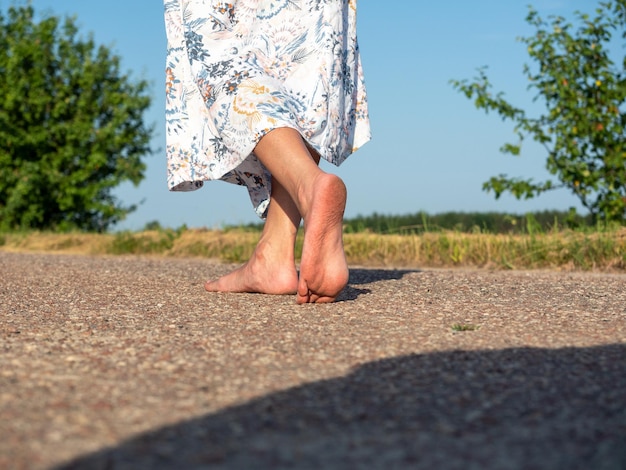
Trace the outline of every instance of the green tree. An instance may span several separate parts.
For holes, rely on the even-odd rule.
[[[151,100],[147,94],[148,83],[142,80],[134,82],[126,75],[120,73],[119,59],[104,46],[96,47],[92,38],[80,39],[74,20],[70,18],[47,17],[37,22],[31,6],[9,8],[6,18],[0,11],[0,124],[0,230],[37,229],[103,231],[125,217],[135,206],[124,207],[112,194],[112,189],[126,180],[136,185],[144,178],[145,165],[140,158],[152,152],[149,146],[154,127],[144,125],[142,117]]]
[[[529,137],[542,145],[547,153],[546,168],[558,181],[535,182],[531,179],[511,178],[503,174],[492,178],[483,185],[484,190],[494,192],[496,199],[506,191],[518,198],[532,198],[544,192],[558,188],[566,188],[576,195],[595,220],[626,222],[626,118],[624,107],[626,96],[626,58],[616,64],[612,59],[611,46],[621,48],[626,24],[626,0],[612,2],[600,2],[593,16],[579,12],[575,13],[575,25],[561,17],[551,15],[546,22],[531,6],[526,21],[537,30],[533,36],[520,38],[535,66],[524,65],[524,73],[529,79],[529,88],[536,91],[535,99],[545,103],[545,113],[537,117],[531,117],[523,110],[505,101],[503,93],[493,94],[484,66],[472,81],[452,81],[453,86],[475,102],[476,108],[496,112],[505,120],[513,121],[518,141],[504,145],[500,151],[516,156],[520,154],[523,140]]]

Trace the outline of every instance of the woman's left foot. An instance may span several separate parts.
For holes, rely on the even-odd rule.
[[[214,281],[207,281],[204,288],[210,292],[255,293],[278,295],[296,294],[298,280],[293,258],[284,261],[270,258],[265,255],[264,245],[260,242],[250,260],[240,267]]]

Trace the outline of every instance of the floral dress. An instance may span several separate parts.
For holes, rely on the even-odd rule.
[[[200,188],[204,181],[218,179],[246,186],[257,214],[263,218],[267,210],[271,188],[271,176],[253,152],[258,141],[273,128],[292,127],[327,161],[339,165],[353,152],[371,138],[367,103],[356,33],[356,0],[231,0],[227,2],[212,0],[164,0],[166,29],[168,41],[166,77],[166,147],[168,163],[168,188],[174,191],[187,191]]]

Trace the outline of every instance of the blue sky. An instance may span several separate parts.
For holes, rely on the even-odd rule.
[[[591,0],[557,0],[395,1],[359,0],[359,37],[369,97],[373,139],[338,168],[324,164],[324,170],[336,172],[345,180],[349,192],[346,216],[413,213],[422,210],[432,213],[451,211],[497,211],[518,213],[547,209],[567,210],[571,206],[579,207],[576,199],[564,191],[551,193],[529,201],[518,201],[506,195],[496,202],[493,195],[482,191],[482,182],[500,173],[543,180],[546,176],[544,151],[533,144],[526,144],[519,158],[501,154],[498,150],[503,143],[513,140],[512,125],[503,122],[495,115],[486,115],[448,84],[451,79],[473,78],[477,68],[486,65],[495,91],[504,91],[508,99],[519,106],[531,109],[533,96],[522,73],[523,64],[528,61],[524,45],[515,39],[532,31],[525,21],[529,2],[544,16],[556,14],[570,18],[575,10],[591,11],[598,3]],[[82,34],[93,33],[96,43],[108,46],[122,58],[122,67],[134,77],[147,79],[152,84],[153,104],[145,118],[157,126],[153,147],[161,150],[146,159],[148,167],[144,181],[136,188],[131,185],[121,186],[115,194],[126,203],[141,203],[138,210],[116,228],[139,230],[148,222],[157,220],[164,226],[214,227],[258,221],[244,188],[216,181],[193,193],[169,193],[166,187],[165,162],[163,75],[166,41],[163,20],[163,9],[161,0],[31,0],[38,14],[75,15]],[[0,0],[1,10],[20,1]]]

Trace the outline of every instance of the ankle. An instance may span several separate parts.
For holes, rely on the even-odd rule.
[[[295,234],[294,234],[293,238],[289,238],[289,241],[280,242],[279,240],[288,240],[283,238],[275,238],[270,236],[262,237],[259,241],[252,256],[257,261],[261,261],[264,263],[270,262],[276,264],[284,264],[290,262],[295,263]]]

